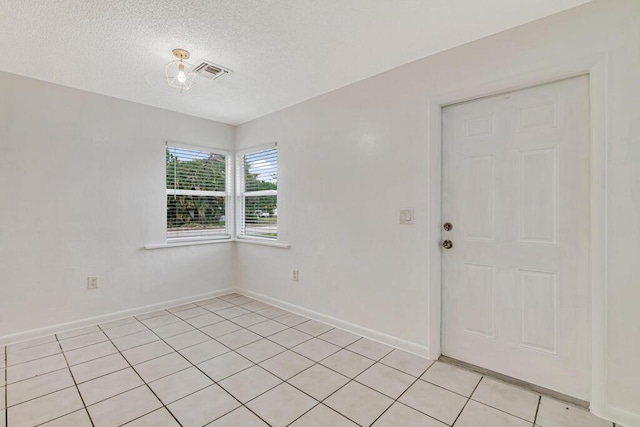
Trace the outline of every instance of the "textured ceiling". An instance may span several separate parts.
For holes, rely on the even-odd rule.
[[[0,0],[0,70],[232,124],[238,124],[443,50],[585,3],[590,0],[195,0],[64,0],[46,1],[24,0]],[[204,58],[231,69],[236,73],[215,81],[202,80],[189,92],[182,94],[166,85],[162,79],[163,65],[172,60],[171,51],[176,46],[192,52],[192,63]]]

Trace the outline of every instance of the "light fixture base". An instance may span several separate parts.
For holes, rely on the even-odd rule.
[[[166,81],[169,86],[179,89],[181,93],[188,91],[192,86],[194,84],[197,77],[193,65],[184,61],[190,57],[190,53],[186,49],[177,48],[172,50],[173,56],[177,59],[166,64],[164,68]]]
[[[187,50],[179,48],[177,48],[172,50],[173,55],[177,58],[181,60],[184,60],[189,59],[190,55],[190,54]]]

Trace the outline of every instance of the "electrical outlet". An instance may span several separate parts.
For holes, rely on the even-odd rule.
[[[89,276],[87,279],[87,289],[91,290],[93,289],[97,289],[99,284],[99,280],[98,276]]]
[[[294,282],[298,282],[299,280],[299,270],[295,269],[293,270],[292,271],[292,279]]]

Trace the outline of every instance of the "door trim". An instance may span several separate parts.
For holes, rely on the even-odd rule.
[[[608,345],[607,326],[607,160],[608,122],[607,110],[609,55],[599,55],[569,61],[509,76],[496,81],[495,76],[480,83],[457,90],[436,92],[430,98],[428,106],[428,206],[429,221],[428,226],[428,292],[429,296],[428,325],[428,342],[429,358],[436,360],[441,356],[442,277],[441,272],[442,264],[440,243],[442,218],[441,209],[442,179],[442,109],[450,105],[583,75],[589,75],[590,111],[590,265],[591,307],[590,317],[591,325],[591,412],[601,417],[611,419],[616,411],[607,404],[607,349]]]

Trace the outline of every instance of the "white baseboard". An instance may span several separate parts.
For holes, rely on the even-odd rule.
[[[618,427],[640,427],[640,415],[609,405],[606,405],[603,411],[599,411],[592,409],[592,413],[600,417],[605,419],[614,421]]]
[[[175,306],[218,296],[233,292],[235,288],[226,288],[224,289],[205,293],[157,303],[107,314],[54,325],[13,334],[0,337],[0,346],[16,343],[55,334],[69,331],[85,327],[142,314]]]
[[[345,330],[364,337],[417,355],[423,357],[428,358],[428,347],[411,342],[377,331],[355,324],[345,321],[274,298],[242,288],[235,288],[234,292],[244,295],[280,308]],[[617,425],[621,427],[640,427],[640,416],[615,407],[607,406],[601,411],[592,411],[597,415],[605,419],[616,420]]]
[[[277,307],[330,325],[364,337],[371,340],[385,344],[422,357],[428,358],[428,347],[411,342],[371,329],[339,319],[311,310],[248,290],[241,288],[235,288],[234,291],[241,294],[272,305]]]

